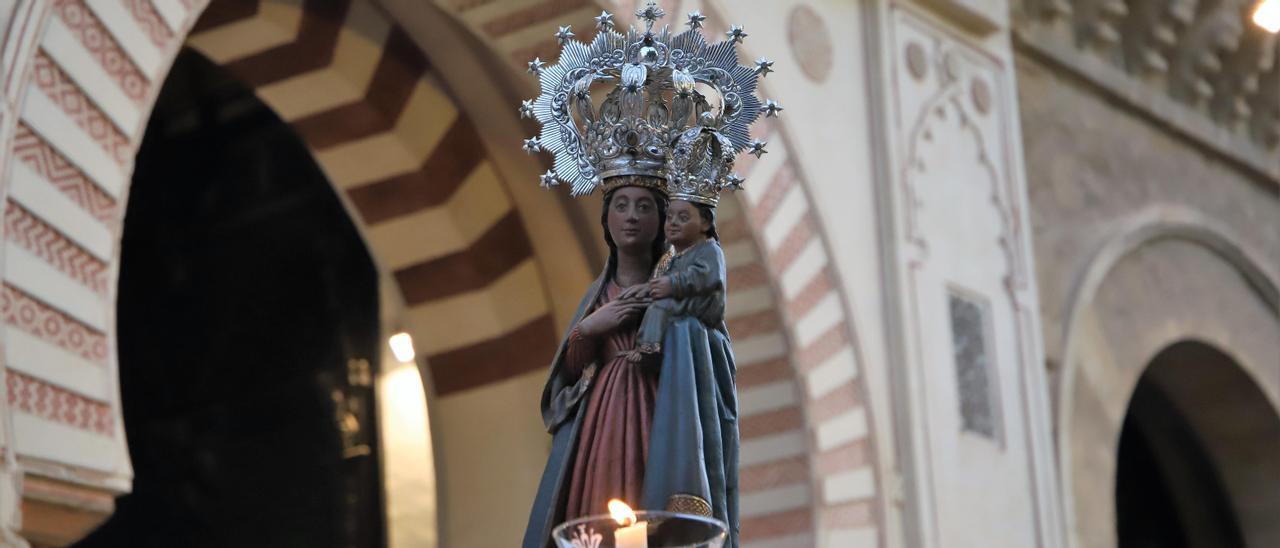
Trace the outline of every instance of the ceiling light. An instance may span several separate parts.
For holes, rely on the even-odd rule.
[[[1252,18],[1253,22],[1267,31],[1274,34],[1280,32],[1280,0],[1261,0],[1253,13]]]

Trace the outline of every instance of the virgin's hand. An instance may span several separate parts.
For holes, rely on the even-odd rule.
[[[647,305],[643,302],[631,301],[624,301],[620,299],[615,299],[599,308],[578,323],[579,334],[588,337],[594,337],[615,331],[621,326],[634,320],[642,314]]]

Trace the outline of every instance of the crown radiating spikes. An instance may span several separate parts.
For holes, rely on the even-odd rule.
[[[541,177],[542,186],[569,185],[574,196],[589,194],[615,176],[640,175],[665,182],[663,186],[670,195],[715,206],[721,191],[740,188],[743,180],[731,171],[735,156],[746,149],[759,156],[764,151],[751,140],[749,126],[763,113],[775,117],[782,109],[774,100],[764,104],[755,94],[758,79],[772,71],[772,62],[762,57],[751,66],[739,65],[736,46],[749,36],[740,26],[733,26],[720,42],[708,43],[700,30],[706,17],[695,11],[687,15],[687,30],[675,34],[666,26],[655,30],[655,24],[667,14],[652,0],[635,13],[643,28],[634,25],[621,34],[607,11],[596,17],[597,33],[590,42],[579,42],[568,27],[560,27],[555,36],[562,46],[558,62],[549,66],[539,58],[529,62],[529,71],[539,76],[540,96],[521,105],[520,115],[534,118],[543,126],[539,135],[525,142],[527,152],[548,151],[554,156],[553,169]]]

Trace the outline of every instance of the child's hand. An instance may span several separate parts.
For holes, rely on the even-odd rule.
[[[647,302],[649,299],[649,283],[645,282],[628,287],[621,292],[616,300],[625,301],[636,301]]]
[[[649,282],[649,296],[654,299],[661,299],[671,296],[672,292],[671,280],[669,276],[662,276]]]

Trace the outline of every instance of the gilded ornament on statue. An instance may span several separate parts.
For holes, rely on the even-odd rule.
[[[678,494],[670,497],[666,510],[672,512],[711,517],[712,513],[711,505],[704,499],[695,495],[683,494]]]

